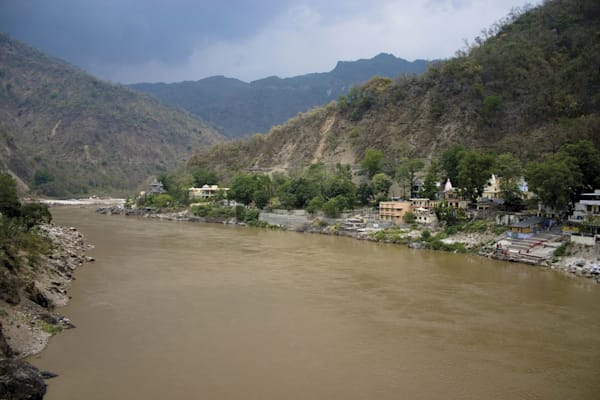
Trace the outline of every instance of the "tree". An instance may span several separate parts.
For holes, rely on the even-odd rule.
[[[328,200],[323,204],[322,208],[325,215],[329,217],[334,218],[338,217],[340,213],[343,209],[343,205],[340,203],[339,198],[335,197],[337,198],[332,198]]]
[[[498,156],[495,161],[493,170],[495,174],[503,178],[503,180],[518,180],[522,176],[523,170],[521,162],[515,156],[510,153],[503,153]]]
[[[377,173],[381,172],[383,157],[384,159],[384,154],[379,150],[371,148],[368,148],[365,152],[364,158],[361,162],[361,167],[366,170],[369,178],[370,179]]]
[[[368,183],[361,183],[358,188],[357,191],[357,198],[360,204],[367,205],[369,205],[374,195],[372,186]]]
[[[574,188],[580,187],[583,178],[575,159],[563,153],[558,153],[549,156],[542,162],[530,162],[525,169],[525,177],[531,190],[538,196],[542,203],[556,211],[564,212],[571,199],[570,196]]]
[[[328,178],[324,186],[323,191],[323,196],[325,200],[339,196],[343,196],[349,204],[347,205],[350,209],[353,206],[356,198],[356,187],[352,181],[346,176],[335,175]]]
[[[21,224],[25,226],[26,230],[29,230],[35,226],[44,223],[49,223],[52,221],[52,217],[48,209],[48,205],[37,203],[28,203],[21,206],[20,215]]]
[[[241,173],[236,175],[232,181],[228,197],[245,205],[249,205],[253,201],[258,208],[263,208],[268,202],[271,197],[271,182],[269,177],[265,174]]]
[[[21,205],[18,197],[16,181],[10,174],[1,172],[0,175],[0,215],[10,218],[18,217],[20,215]]]
[[[280,189],[279,195],[282,206],[289,209],[298,208],[305,208],[309,201],[320,194],[320,189],[318,183],[310,179],[303,177],[298,177],[300,178],[293,179],[285,183]]]
[[[211,169],[202,167],[198,167],[193,170],[192,174],[194,181],[194,187],[200,187],[204,185],[216,185],[218,182],[218,177],[215,171]]]
[[[398,182],[404,189],[406,195],[406,185],[409,189],[409,197],[414,197],[413,189],[414,189],[416,178],[416,174],[423,169],[425,165],[423,161],[419,159],[411,158],[402,162],[398,167],[396,171],[396,179]]]
[[[163,185],[165,190],[171,198],[171,205],[175,205],[172,203],[185,204],[189,204],[189,195],[188,190],[193,184],[194,180],[193,176],[180,170],[162,174],[157,178]]]
[[[173,206],[174,200],[168,193],[160,193],[162,194],[157,194],[150,197],[148,203],[153,206],[155,207],[162,208]]]
[[[373,190],[373,192],[377,197],[386,198],[389,192],[389,190],[393,182],[391,178],[387,175],[383,173],[378,173],[372,177],[371,183]]]
[[[499,185],[502,198],[504,201],[504,208],[513,211],[518,211],[523,208],[524,204],[520,194],[518,183],[523,173],[523,169],[521,163],[516,157],[509,153],[503,153],[498,156],[495,161],[494,171],[500,178],[500,183]]]
[[[456,225],[466,220],[466,215],[464,209],[457,209],[452,207],[446,202],[441,202],[434,210],[439,221],[444,223],[447,225]]]
[[[317,196],[312,199],[309,202],[306,208],[306,211],[311,214],[315,214],[318,210],[322,209],[324,202],[322,197],[318,196]]]
[[[459,167],[459,163],[462,158],[465,151],[466,151],[465,147],[459,144],[456,144],[447,149],[442,155],[441,162],[442,162],[442,166],[446,173],[446,178],[449,178],[452,182],[456,184],[458,183]]]
[[[420,191],[419,196],[424,198],[428,198],[434,201],[439,190],[438,183],[439,185],[439,163],[433,160],[427,173]]]
[[[573,159],[582,175],[580,186],[573,188],[575,196],[585,191],[592,191],[597,188],[600,188],[600,153],[590,141],[580,141],[573,144],[566,144],[560,148],[559,153],[570,157]]]
[[[488,154],[482,154],[474,150],[465,150],[461,155],[458,166],[457,186],[464,197],[470,199],[471,202],[475,202],[483,193],[484,188],[490,177],[494,161],[494,158]]]

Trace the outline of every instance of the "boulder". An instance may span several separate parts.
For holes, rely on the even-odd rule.
[[[42,400],[46,392],[46,385],[44,382],[42,373],[36,368],[22,360],[0,360],[0,399],[7,400]]]

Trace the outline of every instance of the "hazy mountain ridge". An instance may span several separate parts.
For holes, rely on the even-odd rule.
[[[58,196],[88,193],[108,193],[133,189],[150,176],[176,165],[193,152],[224,139],[217,130],[186,113],[168,108],[149,96],[140,94],[130,89],[99,80],[65,62],[46,55],[5,35],[0,35],[0,147],[0,165],[7,167],[16,175],[38,192]]]
[[[188,81],[169,84],[159,83],[142,83],[130,85],[131,88],[151,94],[166,104],[178,106],[220,127],[231,136],[237,137],[259,132],[266,132],[272,127],[284,122],[298,113],[306,111],[316,106],[321,106],[347,92],[352,85],[362,83],[375,76],[395,77],[401,74],[420,74],[428,67],[430,61],[418,60],[410,62],[392,55],[383,53],[373,58],[355,61],[340,61],[332,71],[323,73],[314,73],[288,78],[269,77],[248,83],[236,79],[219,76],[211,77],[196,81]]]
[[[217,145],[210,152],[193,157],[190,164],[209,165],[222,170],[234,168],[268,171],[298,169],[318,160],[333,165],[338,162],[357,164],[368,147],[383,150],[390,165],[406,154],[416,157],[435,157],[451,144],[461,143],[474,148],[513,152],[524,161],[541,157],[544,153],[554,151],[563,143],[587,138],[600,148],[600,12],[600,4],[593,1],[564,0],[548,2],[527,12],[510,14],[504,25],[495,27],[487,40],[478,39],[479,43],[452,59],[432,65],[423,76],[402,77],[396,80],[376,79],[327,106],[299,115],[265,135]]]

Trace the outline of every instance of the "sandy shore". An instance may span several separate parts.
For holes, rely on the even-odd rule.
[[[107,198],[89,197],[91,198],[69,199],[62,200],[50,199],[36,199],[35,201],[51,206],[102,206],[106,207],[115,206],[121,206],[125,204],[125,199],[119,198]]]

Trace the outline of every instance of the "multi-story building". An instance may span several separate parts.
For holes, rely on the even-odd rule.
[[[397,224],[404,222],[404,215],[412,210],[410,202],[402,201],[391,201],[387,202],[379,202],[379,218],[384,221],[391,221]]]

